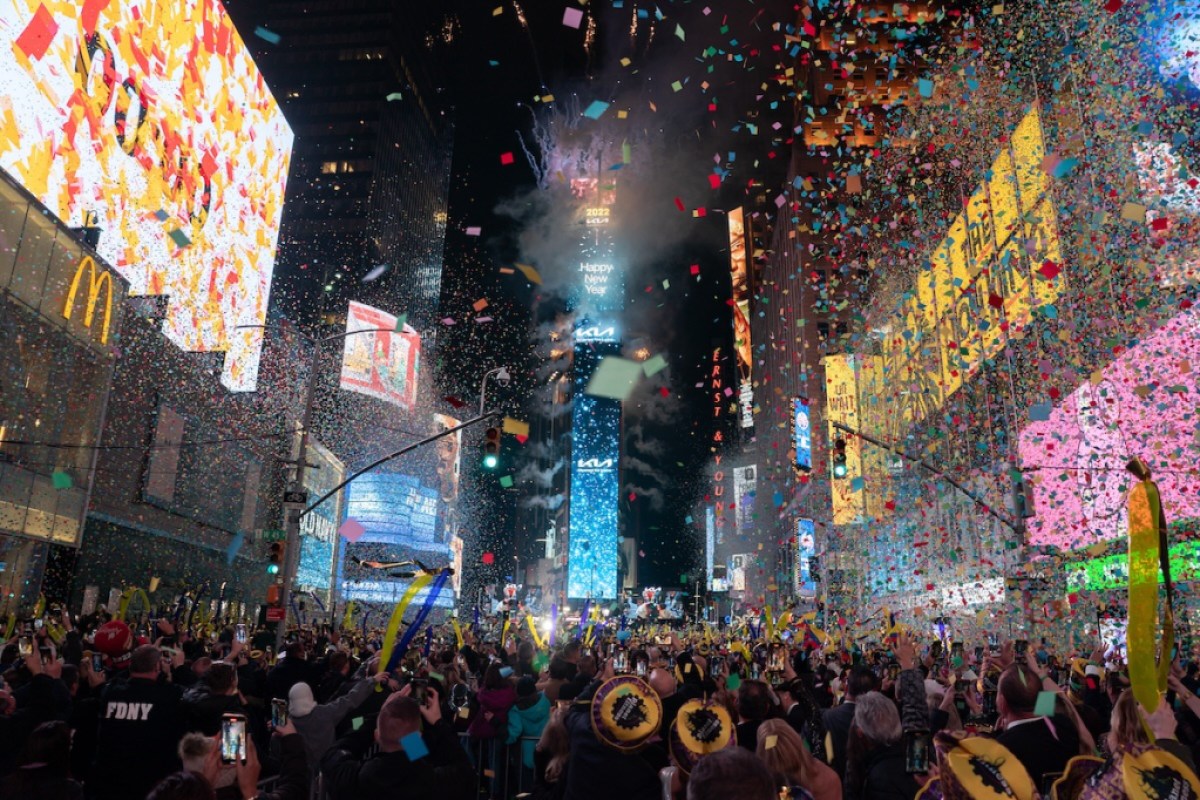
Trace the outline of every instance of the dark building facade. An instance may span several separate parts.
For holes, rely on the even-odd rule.
[[[439,61],[453,42],[454,24],[429,7],[381,0],[249,0],[228,9],[254,49],[256,60],[283,107],[296,135],[272,305],[302,324],[343,321],[348,298],[408,316],[409,324],[424,334],[436,317],[440,290],[453,132]]]

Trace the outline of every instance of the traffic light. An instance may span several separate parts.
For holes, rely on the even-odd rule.
[[[278,575],[283,568],[285,563],[286,543],[283,541],[271,541],[268,546],[268,560],[267,573],[273,576]]]
[[[494,470],[499,466],[500,458],[501,432],[500,428],[496,427],[489,427],[485,433],[484,452],[482,464],[485,469]]]
[[[841,479],[846,477],[848,472],[846,449],[846,442],[844,438],[839,437],[834,440],[833,446],[832,463],[832,474],[835,479]]]

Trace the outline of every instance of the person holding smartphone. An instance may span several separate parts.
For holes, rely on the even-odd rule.
[[[182,690],[163,678],[165,670],[161,650],[153,645],[142,645],[133,650],[129,662],[129,680],[107,684],[101,695],[100,716],[95,758],[86,784],[97,800],[125,800],[144,797],[158,782],[178,768],[177,743],[185,731],[184,718],[180,708]]]

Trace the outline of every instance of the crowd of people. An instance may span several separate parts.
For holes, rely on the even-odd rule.
[[[1100,650],[1086,654],[1056,653],[1050,644],[1019,641],[973,647],[937,640],[919,643],[900,635],[842,648],[789,630],[763,637],[757,630],[677,626],[595,632],[563,627],[548,642],[520,636],[508,625],[435,626],[388,662],[383,634],[304,628],[291,631],[280,654],[270,652],[271,633],[234,624],[190,630],[165,619],[127,623],[102,612],[81,618],[54,608],[44,618],[21,623],[0,654],[0,798],[116,800],[348,800],[352,798],[595,800],[691,800],[796,798],[866,800],[990,798],[1113,800],[1120,798],[1200,798],[1195,766],[1200,740],[1200,674],[1196,657],[1174,659],[1167,692],[1154,709],[1141,706],[1130,688],[1127,669]]]

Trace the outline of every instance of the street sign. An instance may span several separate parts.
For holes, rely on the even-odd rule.
[[[271,622],[282,622],[285,618],[285,613],[283,607],[274,607],[268,606],[266,610],[266,621]]]
[[[283,497],[284,505],[295,504],[303,506],[307,505],[308,499],[308,493],[305,491],[285,491]]]

